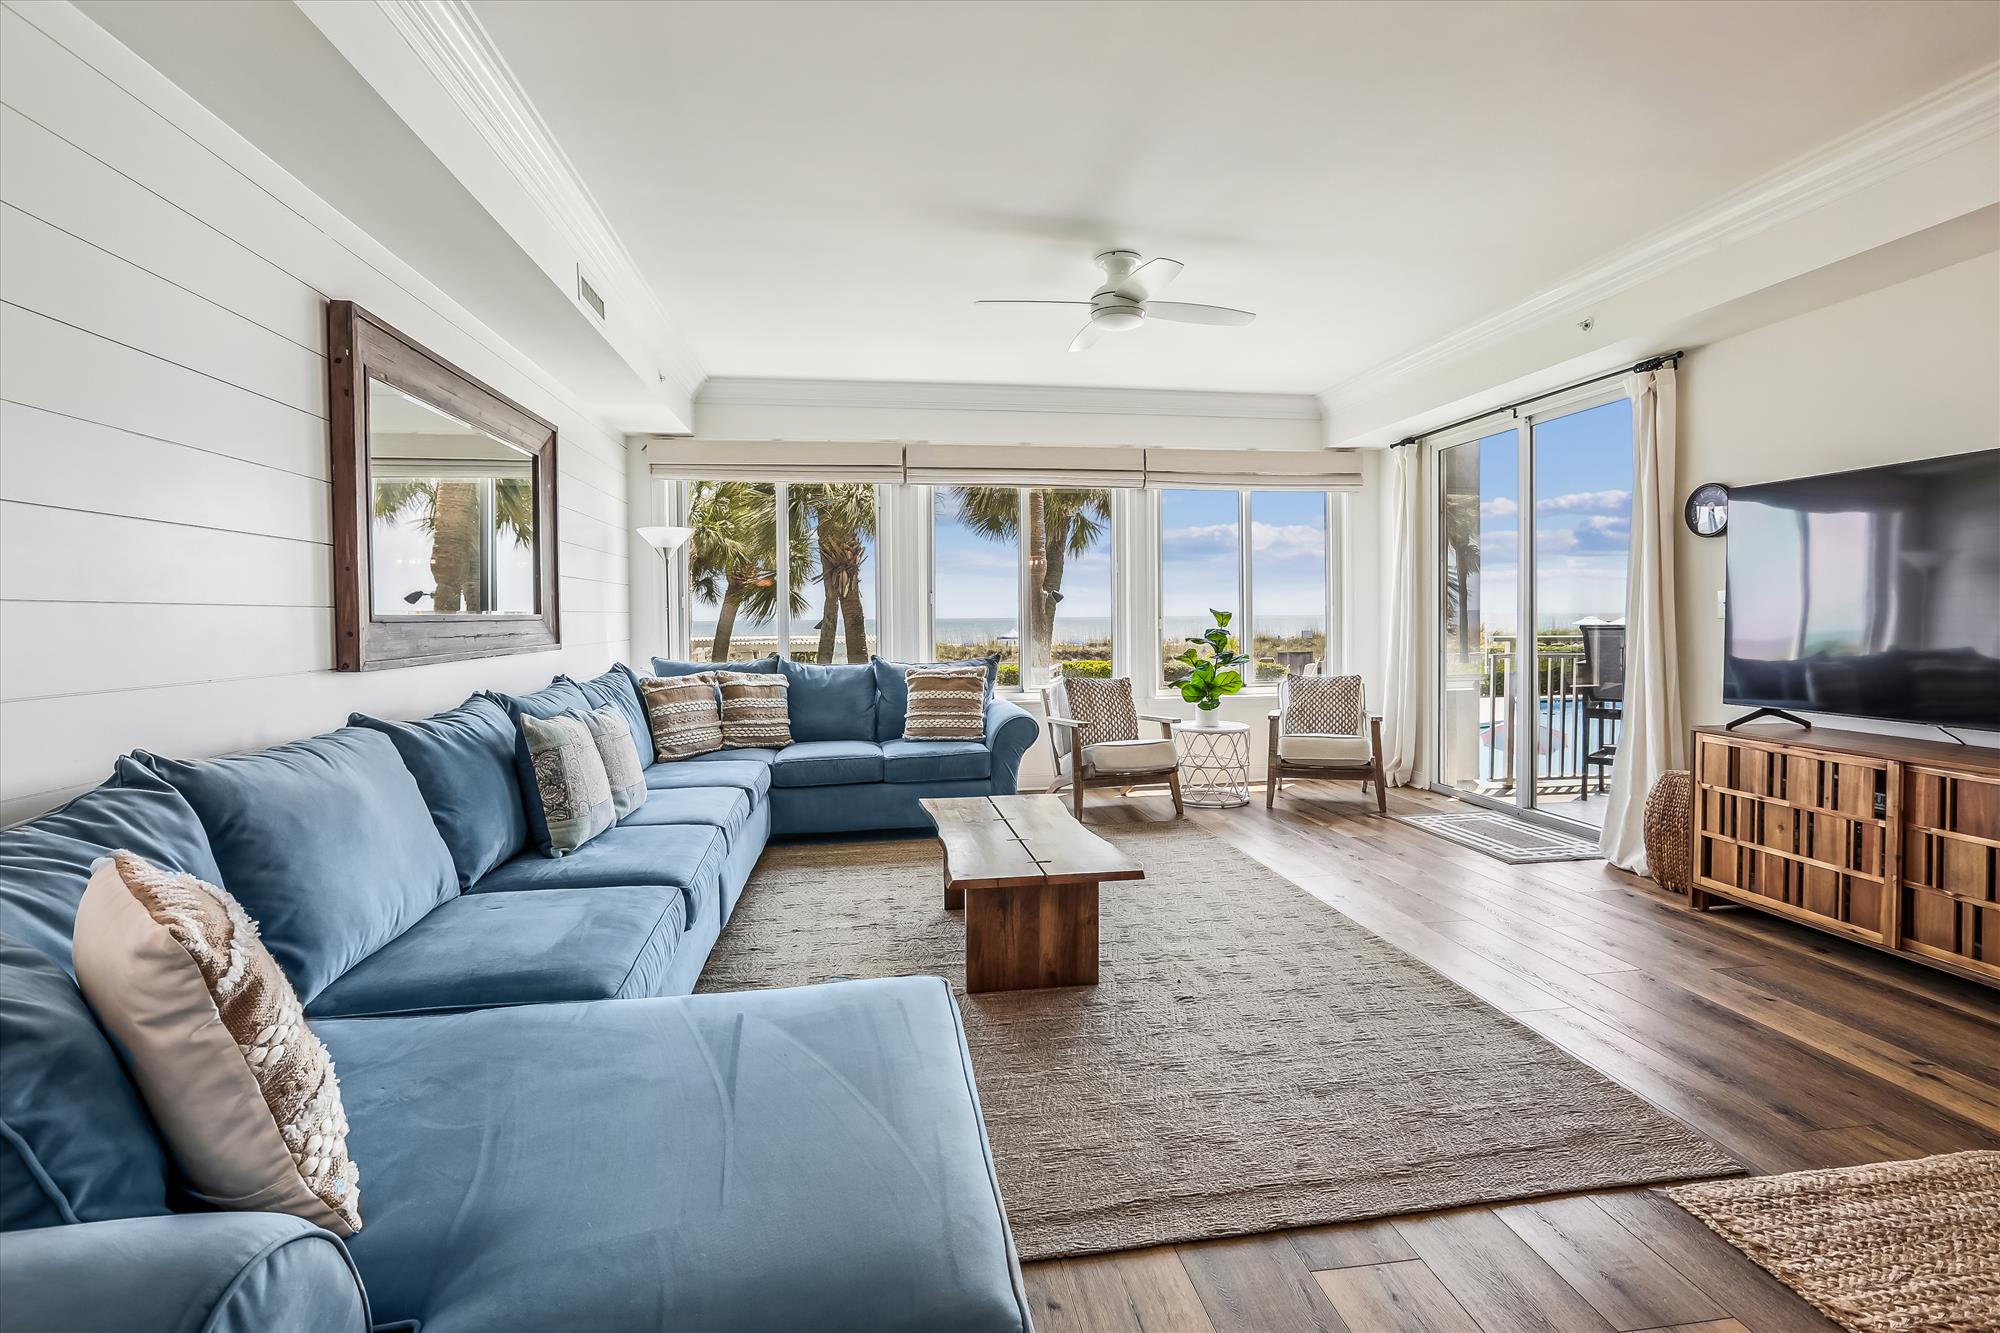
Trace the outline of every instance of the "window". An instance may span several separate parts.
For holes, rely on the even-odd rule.
[[[1256,682],[1274,682],[1286,676],[1324,673],[1328,640],[1328,497],[1325,493],[1272,491],[1251,493],[1251,652],[1256,660]]]
[[[1020,491],[1009,487],[938,487],[933,495],[932,614],[934,649],[938,660],[949,661],[995,654],[1000,658],[1000,684],[1020,684]]]
[[[808,566],[801,609],[792,615],[790,658],[820,663],[867,663],[874,641],[875,557],[877,506],[875,485],[866,483],[789,485],[787,507],[793,543],[806,545]]]
[[[689,656],[694,661],[718,662],[751,660],[776,651],[779,585],[776,557],[778,544],[776,487],[770,483],[697,481],[686,483],[688,525],[694,529],[688,555],[690,589]]]
[[[1052,489],[1029,491],[1030,523],[1029,585],[1031,616],[1031,685],[1045,682],[1056,673],[1109,677],[1112,673],[1113,610],[1111,494],[1104,489]]]
[[[1189,640],[1213,624],[1211,610],[1229,611],[1233,616],[1242,609],[1241,494],[1236,491],[1163,490],[1159,498],[1159,566],[1160,646],[1163,680],[1171,685],[1186,677],[1188,668],[1175,660],[1187,649]],[[1240,620],[1232,619],[1232,629],[1240,629]]]
[[[1327,672],[1331,624],[1330,541],[1331,495],[1318,491],[1166,490],[1159,492],[1158,527],[1161,682],[1171,687],[1187,675],[1187,667],[1176,660],[1213,622],[1212,611],[1230,611],[1235,646],[1256,658],[1245,683],[1271,685],[1287,675]]]

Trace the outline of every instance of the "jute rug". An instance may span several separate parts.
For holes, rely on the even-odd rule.
[[[1669,1196],[1842,1327],[1868,1333],[1991,1333],[2000,1327],[2000,1152],[1978,1151],[1903,1161],[1675,1187]]]
[[[1740,1168],[1704,1139],[1248,857],[1186,824],[1103,831],[1146,868],[1148,880],[1101,888],[1101,981],[1097,987],[965,995],[962,916],[942,908],[941,853],[935,841],[775,846],[767,852],[701,980],[703,991],[785,986],[852,977],[940,974],[958,990],[986,1123],[1018,1248],[1030,1260],[1562,1192],[1731,1174]]]

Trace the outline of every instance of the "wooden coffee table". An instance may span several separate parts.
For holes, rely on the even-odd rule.
[[[1076,821],[1058,796],[1035,795],[925,799],[920,802],[937,824],[944,855],[945,907],[965,910],[967,991],[982,992],[1097,984],[1099,967],[1098,891],[1101,881],[1144,879],[1143,869]]]

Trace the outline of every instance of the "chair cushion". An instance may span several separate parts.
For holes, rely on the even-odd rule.
[[[167,1213],[167,1156],[137,1091],[70,976],[42,951],[0,936],[0,1232]],[[69,954],[66,927],[63,954]]]
[[[983,740],[985,732],[985,709],[987,700],[983,670],[977,663],[963,667],[941,668],[910,668],[906,675],[907,703],[903,738],[916,741]]]
[[[661,792],[622,822],[620,826],[647,826],[671,824],[708,825],[722,830],[733,849],[738,835],[749,819],[754,803],[749,793],[732,786],[676,788]]]
[[[504,708],[486,695],[474,695],[460,706],[419,721],[389,722],[358,713],[349,716],[349,724],[378,731],[390,738],[415,781],[452,858],[461,887],[469,886],[488,870],[519,852],[528,840],[528,825],[514,762],[515,729]]]
[[[646,794],[643,770],[647,761],[642,759],[628,719],[618,708],[612,705],[604,705],[592,709],[583,716],[606,773],[613,805],[614,820],[623,819],[644,804]]]
[[[404,1014],[502,1006],[658,995],[686,922],[685,895],[668,886],[605,886],[571,893],[499,892],[467,894],[449,901],[324,990],[307,1009],[312,1018]]]
[[[134,851],[156,864],[218,883],[220,874],[199,817],[178,790],[146,766],[122,757],[105,784],[30,822],[0,831],[0,922],[16,941],[32,947],[73,976],[70,941],[75,914],[96,860],[119,848]]]
[[[708,755],[697,760],[657,763],[645,770],[648,789],[654,792],[689,787],[736,786],[756,800],[762,798],[772,785],[772,770],[777,752],[759,749],[720,752],[728,759],[717,762],[706,762]]]
[[[592,709],[608,705],[615,706],[627,723],[639,754],[641,766],[655,761],[646,717],[635,674],[622,663],[615,663],[611,669],[589,680],[577,681],[565,675],[556,677],[557,681],[569,681],[584,695]]]
[[[723,670],[744,673],[778,674],[780,670],[778,656],[774,653],[762,658],[736,661],[714,662],[694,662],[655,657],[651,659],[653,674],[660,677],[668,677],[697,674]]]
[[[229,891],[257,923],[262,938],[305,1003],[337,977],[459,891],[457,871],[415,782],[391,741],[378,731],[352,727],[251,754],[199,761],[172,760],[137,752],[137,758],[181,791],[202,821],[221,877],[215,883]]]
[[[1281,734],[1279,738],[1280,758],[1290,763],[1356,766],[1369,763],[1372,759],[1371,741],[1367,736],[1300,734]]]
[[[419,1319],[424,1333],[466,1333],[497,1328],[751,1330],[760,1329],[1024,1331],[1029,1327],[961,1033],[947,987],[935,978],[895,978],[722,994],[318,1024],[338,1063],[352,1121],[351,1142],[372,1176],[369,1226],[349,1244],[379,1324]]]
[[[1080,735],[1085,748],[1108,742],[1126,742],[1138,738],[1138,721],[1132,684],[1129,678],[1065,677],[1061,685],[1069,708],[1068,716],[1082,724]]]
[[[706,673],[673,677],[648,677],[639,683],[645,709],[656,761],[684,760],[720,750],[723,742],[718,686]]]
[[[985,667],[985,698],[990,701],[997,681],[998,655],[989,655],[954,662],[900,663],[876,657],[871,659],[876,691],[876,740],[884,742],[902,737],[905,727],[907,704],[907,685],[905,673],[913,667],[939,668],[978,665]]]
[[[883,748],[872,740],[829,740],[794,744],[780,751],[770,770],[772,785],[779,787],[803,787],[883,781],[884,773]]]
[[[1363,681],[1359,675],[1336,676],[1288,676],[1281,684],[1282,733],[1355,737],[1362,734],[1365,724]]]
[[[723,748],[778,748],[791,743],[787,680],[783,675],[722,672],[715,673],[720,703]]]
[[[525,756],[530,777],[524,793],[531,838],[543,856],[560,857],[576,850],[615,824],[615,807],[605,763],[583,712],[540,718],[521,711],[514,719],[519,730],[517,750]]]
[[[793,742],[845,741],[873,741],[876,735],[876,676],[871,664],[854,664],[821,666],[784,660],[779,665],[789,684],[791,738]]]
[[[891,783],[915,783],[986,778],[990,776],[991,752],[983,740],[913,741],[899,738],[882,743],[884,780]]]
[[[686,900],[686,916],[690,924],[701,920],[704,912],[719,914],[717,882],[728,847],[723,831],[707,824],[617,825],[566,857],[554,859],[525,854],[493,870],[473,890],[477,893],[512,890],[582,889],[624,885],[670,886],[681,890]]]
[[[1170,738],[1114,741],[1084,746],[1083,759],[1087,773],[1161,772],[1177,767],[1178,757],[1175,742]]]

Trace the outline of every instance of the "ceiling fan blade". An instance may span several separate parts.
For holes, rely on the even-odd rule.
[[[1185,266],[1179,261],[1167,258],[1156,258],[1141,265],[1119,283],[1116,290],[1139,300],[1147,300],[1165,289],[1180,273]]]
[[[1101,332],[1094,320],[1082,328],[1067,349],[1071,352],[1079,352],[1087,349],[1095,344],[1099,340]]]
[[[1027,300],[984,299],[977,300],[972,304],[984,306],[1010,305],[1017,306],[1053,306],[1090,308],[1090,302],[1047,300]]]
[[[1172,302],[1148,301],[1145,306],[1146,318],[1206,325],[1235,326],[1249,325],[1255,318],[1254,313],[1230,308],[1209,305]]]

